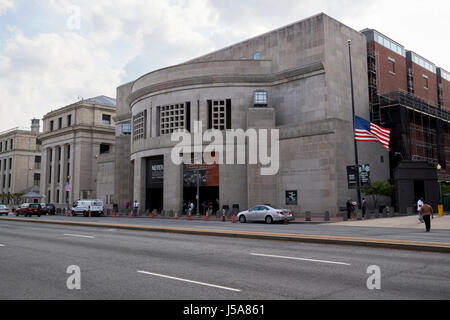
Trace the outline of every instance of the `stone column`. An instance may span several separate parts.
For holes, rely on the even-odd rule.
[[[140,204],[140,208],[143,208],[146,204],[142,202],[145,201],[145,195],[143,198],[142,190],[145,190],[145,177],[144,179],[145,172],[143,163],[144,159],[137,156],[134,162],[134,177],[133,196],[133,200],[130,206],[132,206],[132,204],[135,200],[139,202]]]
[[[176,212],[182,208],[183,202],[183,177],[182,173],[183,167],[182,165],[175,165],[172,161],[170,151],[164,155],[164,177],[163,204],[164,210],[172,210]],[[198,202],[194,201],[196,208]]]
[[[66,206],[65,191],[66,178],[67,178],[65,173],[66,165],[66,156],[65,152],[66,148],[65,145],[61,145],[61,155],[60,159],[58,163],[60,167],[60,179],[59,177],[60,182],[58,186],[60,190],[60,196],[59,203],[65,207]]]
[[[74,196],[74,144],[69,144],[70,148],[68,151],[70,151],[70,155],[68,157],[69,171],[69,176],[71,177],[68,183],[69,185],[70,183],[71,190],[69,193],[69,205],[71,206],[74,201],[75,201]]]
[[[47,190],[48,174],[48,162],[47,164],[48,158],[48,150],[47,148],[43,148],[41,153],[42,157],[41,162],[41,171],[40,190],[40,194],[46,196],[47,196]],[[47,199],[45,198],[44,198],[42,199]]]
[[[52,157],[51,161],[52,167],[52,173],[50,186],[51,194],[51,198],[50,202],[56,204],[56,197],[57,177],[57,147],[53,147],[52,149],[51,147],[52,153]]]

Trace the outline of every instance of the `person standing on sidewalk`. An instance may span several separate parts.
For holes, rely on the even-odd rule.
[[[135,200],[133,205],[134,213],[135,217],[137,215],[139,207],[139,202],[136,201],[138,200]]]
[[[364,220],[366,214],[367,208],[367,202],[365,198],[363,198],[362,201],[361,210],[362,208],[362,216]]]
[[[351,219],[352,205],[352,201],[353,200],[349,199],[346,204],[347,216],[348,219]]]
[[[423,197],[419,199],[417,203],[418,218],[421,223],[424,223],[424,220],[421,213],[421,209],[424,203],[424,201]]]
[[[430,218],[432,217],[434,220],[434,215],[433,210],[431,206],[425,202],[424,203],[420,210],[420,212],[422,216],[426,226],[426,232],[430,232],[431,228],[431,222]]]

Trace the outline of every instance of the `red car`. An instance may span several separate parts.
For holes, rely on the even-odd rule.
[[[29,216],[36,215],[39,217],[44,213],[40,204],[22,204],[16,211],[16,216],[23,215],[26,217]]]

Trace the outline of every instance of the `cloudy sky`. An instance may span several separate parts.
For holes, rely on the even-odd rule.
[[[182,62],[321,12],[326,13],[356,30],[361,30],[367,27],[376,29],[447,70],[450,70],[449,16],[450,10],[450,0],[415,1],[411,0],[196,0],[0,0],[0,132],[17,126],[29,128],[32,117],[40,118],[48,112],[85,98],[103,95],[114,97],[118,85],[131,81],[147,72]]]

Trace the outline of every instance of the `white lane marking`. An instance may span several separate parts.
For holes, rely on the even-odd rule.
[[[5,247],[5,245],[1,244],[0,243],[0,247]]]
[[[201,282],[195,281],[179,278],[163,275],[149,272],[143,271],[136,271],[139,273],[143,274],[156,276],[170,279],[175,280],[187,282],[197,284],[206,286],[213,287],[226,290],[238,292],[241,292],[241,290],[237,289],[230,288],[222,286],[215,285]]]
[[[263,254],[251,253],[251,255],[256,256],[266,257],[275,258],[285,259],[296,260],[312,262],[324,263],[331,264],[335,264],[342,265],[351,266],[351,264],[340,262],[331,261],[319,260],[303,258],[291,257],[283,256],[271,255]]]
[[[95,239],[95,237],[91,236],[80,235],[74,234],[63,234],[66,236],[77,237],[86,238]]]

